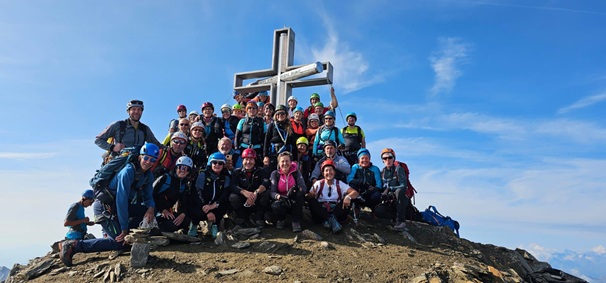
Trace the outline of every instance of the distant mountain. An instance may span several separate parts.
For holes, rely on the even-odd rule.
[[[606,270],[603,268],[606,264],[606,253],[591,251],[580,254],[570,250],[566,250],[562,252],[552,254],[549,263],[555,268],[565,270],[574,275],[582,278],[590,282],[606,282]]]
[[[0,266],[0,282],[4,281],[8,276],[10,272],[10,269],[4,266]]]

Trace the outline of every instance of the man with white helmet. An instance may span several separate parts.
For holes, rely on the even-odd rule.
[[[190,222],[190,218],[185,214],[188,202],[186,191],[189,186],[188,178],[193,166],[193,162],[191,158],[187,156],[182,156],[177,159],[175,167],[172,171],[164,174],[155,180],[153,197],[156,204],[156,210],[160,215],[156,217],[160,230],[167,232],[172,232],[189,227]],[[176,210],[173,209],[177,203]]]
[[[146,142],[153,143],[160,147],[161,143],[156,138],[150,128],[146,125],[140,122],[141,117],[144,110],[144,105],[142,100],[130,100],[126,106],[126,110],[129,116],[126,120],[117,121],[108,126],[103,132],[96,136],[95,140],[95,144],[101,148],[107,151],[107,155],[103,155],[112,157],[118,155],[123,149],[140,147]]]
[[[288,108],[288,116],[293,118],[295,109],[296,108],[298,103],[298,99],[294,96],[290,96],[287,100]],[[303,115],[303,110],[302,113]]]

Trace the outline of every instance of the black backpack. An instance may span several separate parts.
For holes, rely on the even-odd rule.
[[[105,203],[109,203],[114,200],[114,196],[107,189],[108,186],[113,177],[129,163],[136,162],[138,155],[138,151],[133,150],[133,151],[125,155],[121,155],[114,158],[100,168],[96,172],[89,182],[94,192],[96,198]]]

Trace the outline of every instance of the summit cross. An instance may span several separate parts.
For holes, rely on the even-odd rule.
[[[294,56],[294,49],[295,35],[291,28],[283,28],[274,31],[272,58],[272,67],[269,69],[238,73],[235,74],[234,83],[234,90],[240,93],[249,93],[270,90],[270,101],[276,105],[286,104],[287,98],[292,95],[292,88],[314,86],[332,84],[333,74],[333,68],[330,62],[317,62],[305,65],[301,65],[293,66]],[[298,80],[303,78],[324,72],[326,71],[325,77],[308,78],[303,80]],[[250,80],[252,79],[259,79],[244,86],[243,87],[244,80]]]

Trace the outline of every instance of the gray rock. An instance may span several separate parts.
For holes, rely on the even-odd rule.
[[[258,249],[264,252],[268,252],[276,248],[276,244],[271,242],[266,241],[262,241],[258,246]]]
[[[320,241],[323,239],[320,235],[308,229],[306,229],[300,233],[301,236],[307,239],[313,240]]]
[[[200,240],[200,238],[196,237],[192,237],[187,235],[175,233],[167,232],[162,232],[162,235],[172,240],[184,242],[199,242]]]
[[[38,277],[42,275],[48,271],[53,265],[55,261],[54,259],[48,259],[44,260],[32,266],[24,271],[24,277],[26,280],[30,280]]]
[[[257,228],[241,228],[239,229],[235,229],[233,230],[233,234],[237,236],[246,236],[246,237],[261,233],[261,229]]]
[[[113,270],[116,276],[116,277],[118,280],[119,281],[121,277],[123,268],[121,263],[117,263],[114,267],[114,270]]]
[[[151,236],[149,242],[154,246],[166,246],[170,244],[170,239],[164,236]]]
[[[218,273],[222,275],[231,275],[236,273],[240,271],[239,269],[231,269],[227,270],[219,271]]]
[[[250,243],[248,242],[238,242],[234,244],[230,247],[238,249],[242,249],[250,247]]]
[[[225,244],[225,243],[227,239],[226,234],[223,232],[219,232],[218,231],[217,236],[214,241],[215,244],[217,245],[221,245]]]
[[[379,242],[377,243],[386,244],[386,240],[380,236],[376,233],[373,234],[374,238]]]
[[[150,247],[151,245],[148,243],[134,243],[131,250],[131,267],[136,268],[144,267],[147,263],[149,257]]]
[[[280,275],[282,272],[282,268],[280,266],[274,265],[273,266],[269,266],[264,269],[263,272],[267,274],[276,275]]]

